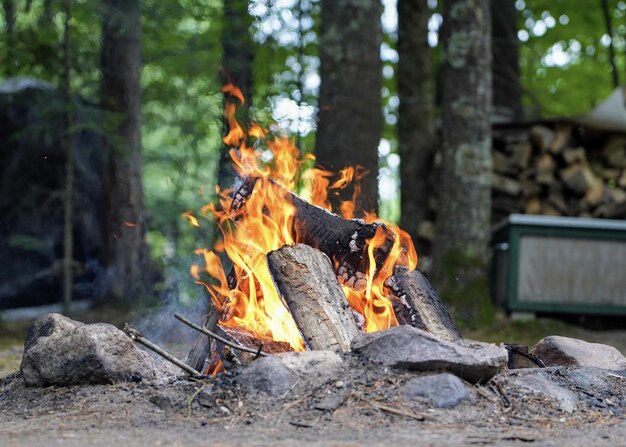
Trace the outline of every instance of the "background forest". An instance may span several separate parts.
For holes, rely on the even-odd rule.
[[[98,254],[88,267],[95,272],[99,293],[108,297],[158,296],[186,303],[196,300],[203,293],[188,275],[196,247],[212,245],[215,235],[210,224],[194,227],[182,215],[214,200],[214,184],[227,185],[233,180],[225,161],[222,85],[231,81],[241,88],[248,102],[237,112],[241,122],[255,121],[277,133],[288,134],[304,153],[314,153],[321,164],[336,169],[356,163],[370,171],[361,210],[378,209],[379,216],[402,225],[415,239],[424,269],[431,270],[436,287],[452,302],[462,294],[478,301],[489,300],[486,282],[490,232],[490,177],[484,173],[491,170],[491,124],[577,114],[590,110],[626,80],[626,2],[619,0],[383,0],[101,0],[2,0],[0,18],[0,82],[24,76],[47,81],[64,99],[60,114],[62,166],[77,166],[86,143],[78,137],[92,131],[99,139],[97,178],[87,184],[98,184],[104,193],[103,203],[98,205]],[[54,207],[65,210],[64,220],[77,226],[79,197],[85,188],[77,167],[59,171],[63,191],[55,196]],[[79,241],[64,232],[63,247],[55,247],[46,260],[65,272],[65,297],[80,294],[70,279],[81,271],[62,254],[76,252]],[[425,240],[428,203],[439,196],[436,237]],[[9,213],[12,191],[3,181],[3,213]],[[15,177],[36,183],[37,172],[21,172]],[[462,158],[468,177],[456,176],[457,158]],[[459,116],[457,102],[462,98],[467,109]],[[457,157],[465,143],[475,148]],[[438,172],[437,182],[427,181],[432,170]],[[28,246],[28,238],[12,242]]]

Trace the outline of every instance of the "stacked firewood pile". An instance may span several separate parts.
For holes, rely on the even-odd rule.
[[[568,123],[557,123],[550,126],[544,124],[521,129],[495,129],[494,134],[493,162],[494,170],[492,187],[493,193],[492,219],[495,224],[512,213],[620,219],[626,218],[626,135],[597,131]]]
[[[617,219],[626,219],[626,135],[589,128],[566,122],[531,124],[494,126],[493,136],[492,223],[496,225],[512,213]],[[429,205],[428,219],[420,223],[417,236],[420,255],[429,255],[435,234],[437,199],[433,196]],[[430,181],[432,191],[437,192],[437,170],[433,170],[433,175]]]

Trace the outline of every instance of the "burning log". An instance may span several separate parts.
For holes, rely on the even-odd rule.
[[[331,260],[336,261],[347,270],[349,277],[355,277],[357,272],[365,272],[367,267],[362,255],[369,239],[373,238],[379,227],[385,234],[386,243],[377,248],[374,253],[377,267],[381,266],[387,257],[394,241],[394,235],[383,223],[375,222],[369,224],[361,219],[345,219],[320,207],[310,204],[295,194],[287,190],[274,181],[269,181],[272,187],[280,188],[287,196],[295,208],[295,215],[293,221],[293,228],[297,242],[308,245],[319,250],[328,256]],[[232,213],[243,209],[247,200],[252,193],[258,178],[247,177],[235,193],[231,207]]]
[[[188,356],[186,362],[189,366],[196,370],[201,371],[205,370],[207,359],[210,353],[212,337],[204,332],[201,332],[196,339]],[[209,300],[209,310],[205,318],[204,329],[211,331],[214,329],[219,319],[219,313]],[[181,321],[185,322],[176,317]]]
[[[305,342],[311,349],[337,349],[349,352],[351,340],[359,333],[344,294],[337,280],[329,259],[321,252],[307,245],[298,244],[294,246],[285,246],[268,254],[267,259],[269,268],[280,292],[287,304],[297,325],[304,336]]]
[[[453,341],[461,338],[461,334],[455,326],[451,317],[424,275],[417,270],[411,271],[405,267],[399,266],[394,268],[394,275],[387,280],[387,285],[395,296],[393,307],[398,323],[410,325],[429,332],[442,339]]]

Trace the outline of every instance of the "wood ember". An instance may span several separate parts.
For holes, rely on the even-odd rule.
[[[234,343],[257,351],[260,347],[264,353],[271,354],[293,351],[292,347],[287,342],[265,339],[261,339],[242,328],[232,328],[219,325],[215,327],[215,332],[234,342]],[[218,341],[218,346],[222,345]],[[239,353],[242,351],[236,351]]]
[[[410,272],[408,268],[398,265],[394,270],[394,275],[387,280],[387,285],[395,295],[394,306],[394,311],[400,324],[407,324],[429,332],[442,339],[453,341],[459,339],[461,335],[453,322],[451,317],[424,275],[416,270]]]
[[[268,267],[278,288],[289,308],[295,321],[301,332],[308,347],[315,350],[322,349],[349,351],[351,340],[359,333],[344,294],[337,280],[329,259],[321,252],[307,245],[298,244],[294,246],[285,246],[267,254]]]

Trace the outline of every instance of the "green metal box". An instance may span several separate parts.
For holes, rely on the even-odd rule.
[[[511,312],[571,313],[606,315],[626,315],[626,221],[513,214],[493,230],[493,266],[491,274],[492,293],[497,304]]]

